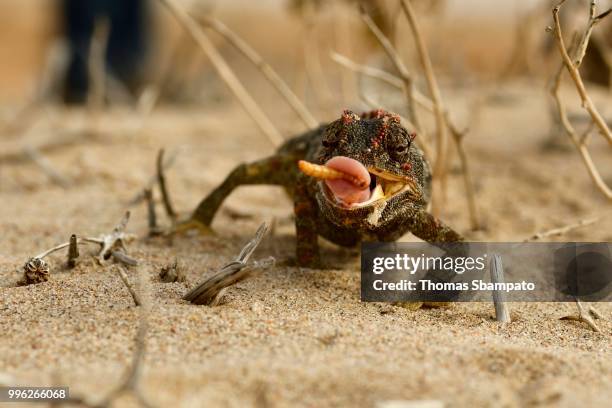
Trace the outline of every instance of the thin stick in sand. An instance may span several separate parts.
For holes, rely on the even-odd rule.
[[[157,178],[159,185],[165,210],[167,215],[173,223],[176,221],[177,215],[174,209],[170,199],[169,194],[167,190],[165,179],[163,161],[164,153],[164,149],[160,149],[158,154],[156,163],[157,165]]]
[[[506,300],[505,292],[502,290],[494,290],[492,293],[493,300],[495,307],[496,319],[498,322],[507,323],[512,322]],[[502,261],[501,257],[498,255],[494,255],[490,263],[490,267],[491,281],[493,284],[505,282]]]

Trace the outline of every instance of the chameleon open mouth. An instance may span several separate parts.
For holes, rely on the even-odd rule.
[[[398,175],[379,169],[365,166],[357,160],[342,156],[335,156],[323,165],[318,165],[302,161],[298,164],[301,171],[307,175],[322,180],[323,188],[327,199],[335,204],[347,209],[360,208],[372,205],[382,200],[387,200],[398,194],[408,191],[416,192],[415,184],[412,178],[404,175]]]

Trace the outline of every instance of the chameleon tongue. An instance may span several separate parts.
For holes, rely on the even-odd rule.
[[[369,173],[365,167],[359,161],[343,156],[336,156],[326,162],[325,166],[332,169],[348,174],[360,183],[349,182],[345,179],[330,180],[332,179],[325,180],[326,184],[337,199],[346,204],[360,203],[369,200],[371,193],[369,187],[371,178]]]
[[[324,166],[318,165],[303,161],[298,162],[299,169],[307,175],[324,180],[331,191],[338,200],[346,204],[358,203],[366,201],[370,198],[371,193],[369,189],[370,179],[370,175],[366,168],[358,161],[344,156],[336,156],[329,160]]]

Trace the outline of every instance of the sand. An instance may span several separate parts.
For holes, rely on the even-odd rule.
[[[451,406],[604,406],[612,397],[612,304],[597,305],[607,320],[598,322],[603,332],[597,334],[581,323],[558,320],[576,310],[573,304],[531,303],[511,305],[513,322],[503,327],[493,320],[493,306],[487,303],[457,304],[449,308],[412,311],[391,305],[359,302],[358,252],[324,244],[323,256],[339,269],[315,271],[283,266],[282,261],[293,255],[294,240],[290,204],[281,190],[270,187],[247,187],[234,192],[213,224],[218,235],[139,239],[129,245],[129,253],[141,261],[139,268],[149,278],[151,301],[142,386],[143,393],[158,406],[373,406],[391,400],[435,400]],[[96,266],[91,257],[95,248],[85,249],[75,270],[64,270],[65,253],[50,256],[52,275],[48,283],[15,288],[21,266],[28,257],[65,240],[73,233],[94,236],[111,230],[133,197],[152,175],[157,148],[180,148],[179,160],[166,174],[176,208],[184,215],[238,162],[263,156],[272,150],[244,115],[230,100],[203,114],[197,109],[161,107],[139,128],[139,120],[123,109],[112,110],[99,118],[97,138],[47,154],[50,161],[75,184],[66,190],[54,185],[31,163],[4,166],[1,173],[0,256],[0,380],[27,385],[68,384],[72,393],[99,399],[117,384],[131,360],[139,313],[112,266]],[[540,151],[549,126],[540,120],[546,100],[520,82],[512,93],[490,97],[468,142],[485,230],[467,235],[477,240],[521,240],[536,231],[557,227],[605,210],[606,203],[593,188],[575,152]],[[231,288],[220,307],[193,306],[180,299],[187,289],[235,256],[263,220],[276,219],[276,234],[264,241],[253,257],[276,256],[281,263]],[[443,218],[463,232],[469,228],[460,175],[453,170],[449,185],[449,200]],[[594,225],[573,231],[561,240],[612,240],[609,218]],[[79,133],[87,123],[86,112],[53,110],[57,127]],[[160,283],[159,270],[176,258],[183,264],[188,281],[181,283]],[[128,230],[144,238],[147,229],[144,203],[133,207]],[[54,133],[30,132],[28,140],[40,144]],[[612,170],[610,161],[602,163],[602,172],[609,181]],[[119,400],[117,406],[134,406],[130,396]],[[7,139],[4,151],[16,150],[17,143]],[[138,279],[134,267],[128,272],[131,280]],[[603,158],[595,147],[595,160]]]

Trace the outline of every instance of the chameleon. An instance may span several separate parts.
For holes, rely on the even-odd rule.
[[[464,240],[461,235],[426,210],[431,196],[431,169],[423,153],[413,142],[416,135],[402,126],[398,115],[382,110],[369,111],[359,115],[346,109],[338,119],[288,140],[271,156],[254,162],[241,164],[234,168],[224,181],[201,201],[187,222],[192,227],[208,229],[224,200],[238,186],[264,184],[282,186],[293,200],[296,235],[296,262],[300,267],[321,268],[318,236],[341,246],[353,247],[365,241],[393,242],[408,232],[430,243],[456,242]]]

